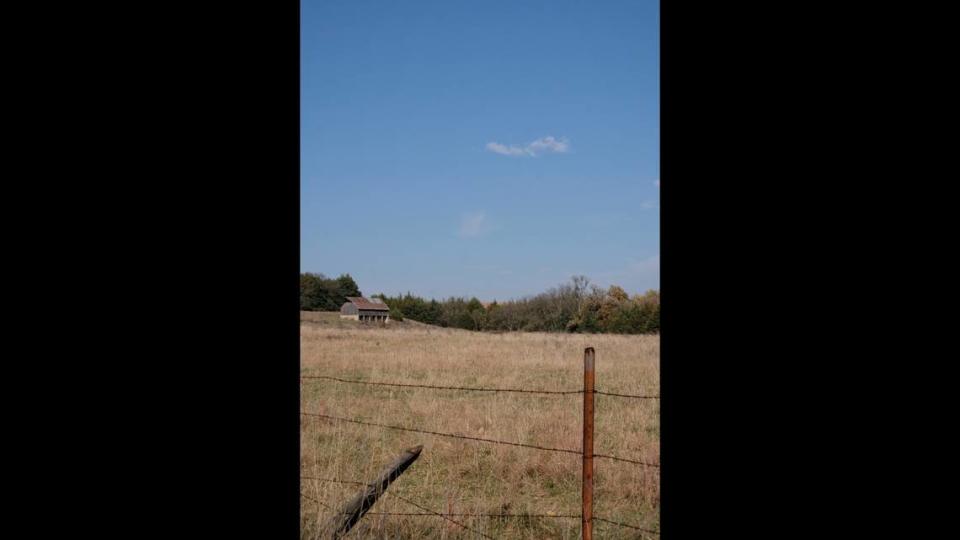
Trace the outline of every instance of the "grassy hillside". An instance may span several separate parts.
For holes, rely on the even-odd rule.
[[[659,394],[659,337],[655,335],[601,335],[526,333],[493,334],[437,328],[406,321],[381,327],[340,319],[336,312],[301,314],[301,373],[357,380],[431,385],[568,390],[582,389],[584,347],[593,346],[597,350],[596,389],[625,394]],[[433,510],[451,513],[520,513],[580,515],[581,456],[463,440],[301,416],[301,475],[326,479],[369,480],[404,448],[424,445],[420,459],[392,485],[372,511],[406,513],[423,512],[390,494],[394,493]],[[582,395],[548,395],[473,392],[349,384],[326,380],[304,379],[301,394],[301,411],[385,424],[549,447],[580,450]],[[595,462],[595,515],[652,529],[659,529],[659,469],[597,458]],[[659,463],[659,400],[637,400],[597,394],[595,453]],[[366,515],[350,535],[359,538],[474,538],[469,532],[438,517]],[[459,522],[494,538],[580,538],[580,519],[510,519],[458,517]],[[302,479],[302,538],[318,538],[318,525],[357,490],[356,486]],[[596,538],[638,538],[638,531],[598,522],[594,526]]]
[[[386,324],[363,322],[365,323],[350,319],[340,319],[340,311],[300,311],[300,317],[301,325],[316,327],[320,327],[344,329],[370,330],[375,329],[408,329],[415,328],[445,330],[438,327],[421,323],[410,319],[406,319],[402,321],[392,320]],[[454,328],[449,331],[456,331]]]

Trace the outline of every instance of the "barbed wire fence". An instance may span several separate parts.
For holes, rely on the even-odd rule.
[[[301,375],[301,380],[321,379],[344,383],[370,385],[396,387],[449,390],[510,393],[525,393],[555,395],[583,394],[584,390],[557,391],[504,388],[466,387],[412,384],[402,383],[391,383],[344,379],[330,376],[312,375]],[[593,390],[594,394],[637,399],[659,399],[659,395],[633,395],[607,392],[599,390]]]
[[[391,495],[425,512],[365,512],[369,515],[420,517],[440,517],[468,531],[485,538],[491,537],[450,518],[457,517],[513,519],[581,519],[584,523],[584,540],[592,539],[592,525],[594,521],[639,531],[651,535],[660,535],[658,531],[597,516],[592,514],[592,502],[584,502],[583,512],[579,514],[557,514],[457,513],[437,512],[391,491]],[[589,355],[590,382],[581,390],[543,390],[511,388],[468,387],[381,382],[347,379],[324,375],[301,375],[301,380],[325,380],[348,384],[441,390],[552,395],[576,395],[590,394],[641,400],[661,399],[659,395],[638,395],[609,392],[593,389],[593,348],[585,350],[585,366]],[[411,427],[377,423],[362,419],[340,417],[313,412],[301,411],[301,415],[331,422],[340,422],[485,443],[513,446],[536,450],[581,455],[587,460],[594,457],[641,466],[659,472],[660,464],[592,452],[588,454],[580,450],[547,447],[517,442],[475,437],[453,433],[439,432]],[[362,486],[371,485],[357,480],[349,480],[301,476],[301,480],[306,480]],[[339,512],[318,500],[301,492],[302,496],[335,513]],[[589,446],[592,450],[592,402],[591,398],[589,436],[586,427],[584,435],[590,439]],[[592,500],[592,476],[589,480],[590,498]],[[584,485],[588,483],[585,472]],[[588,498],[585,490],[584,499]]]

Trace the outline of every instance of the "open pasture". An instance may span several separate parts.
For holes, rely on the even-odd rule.
[[[357,538],[478,538],[477,534],[437,516],[426,515],[384,515],[377,512],[414,514],[426,512],[400,498],[441,513],[483,535],[495,538],[580,538],[581,455],[416,433],[301,415],[301,538],[318,538],[321,526],[359,487],[328,480],[369,481],[404,449],[423,444],[422,456],[390,486],[389,490],[347,536]],[[301,322],[301,376],[328,376],[351,380],[427,385],[565,391],[583,390],[583,348],[596,348],[596,390],[635,395],[659,395],[659,336],[520,333],[491,334],[438,328],[406,321],[378,327],[340,320],[333,314],[307,314]],[[579,451],[581,447],[582,394],[554,395],[461,391],[353,384],[321,379],[301,380],[301,412],[444,433]],[[659,469],[620,461],[595,458],[594,515],[652,530],[659,530]],[[595,453],[659,464],[659,400],[595,395]],[[595,520],[595,538],[658,538],[654,535]],[[474,517],[454,514],[536,514],[554,517]]]

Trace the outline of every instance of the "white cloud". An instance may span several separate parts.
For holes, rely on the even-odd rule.
[[[643,260],[632,262],[629,266],[630,272],[637,274],[659,274],[660,264],[660,255],[656,254]]]
[[[539,153],[555,152],[556,153],[565,153],[569,148],[569,143],[565,140],[556,140],[553,136],[548,136],[534,141],[528,145],[527,149],[534,154]]]
[[[542,154],[551,153],[566,153],[569,149],[569,142],[565,139],[559,140],[550,135],[536,140],[523,147],[513,145],[509,146],[496,142],[491,142],[487,143],[486,147],[489,151],[503,155],[514,156],[524,156],[535,157]]]
[[[484,212],[475,212],[462,215],[458,234],[462,237],[477,237],[489,231],[490,227]]]
[[[527,154],[524,149],[514,146],[508,147],[502,144],[494,142],[490,142],[485,146],[488,150],[498,154],[514,156]]]
[[[660,179],[656,179],[658,180],[655,180],[654,184],[658,187],[660,187]]]
[[[657,207],[656,203],[652,201],[643,201],[640,205],[642,209],[652,209]]]

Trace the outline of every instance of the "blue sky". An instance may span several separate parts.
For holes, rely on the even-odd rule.
[[[411,292],[425,297],[476,296],[484,301],[533,295],[582,273],[600,286],[619,284],[632,294],[659,287],[659,1],[428,1],[302,0],[301,9],[301,270],[334,276],[350,272],[365,294]]]

